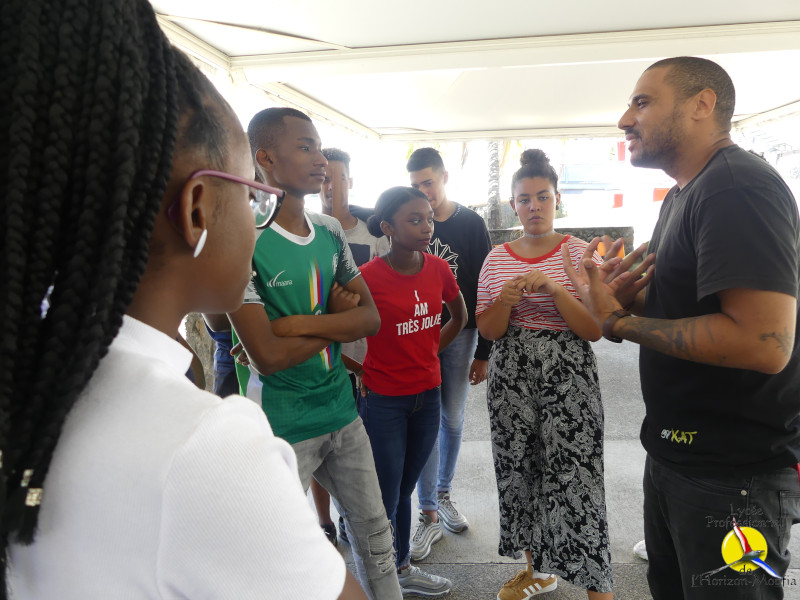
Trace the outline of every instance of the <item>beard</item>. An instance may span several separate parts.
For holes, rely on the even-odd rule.
[[[682,112],[676,107],[668,118],[661,124],[659,128],[653,131],[644,139],[635,128],[628,131],[637,136],[639,148],[637,153],[631,152],[631,164],[636,167],[657,168],[667,171],[675,162],[678,156],[680,147],[685,137],[685,133],[681,123]]]

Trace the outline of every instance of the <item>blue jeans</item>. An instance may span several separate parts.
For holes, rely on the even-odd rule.
[[[384,396],[371,391],[360,402],[359,411],[371,441],[376,470],[386,513],[394,529],[394,546],[396,551],[398,568],[409,565],[409,549],[411,525],[411,496],[420,473],[430,454],[437,435],[440,418],[440,392],[438,387],[417,394],[401,396]]]
[[[437,491],[450,492],[460,450],[469,380],[469,373],[477,343],[477,329],[463,329],[439,356],[442,380],[441,389],[441,420],[437,439],[430,456],[423,469],[417,484],[420,509],[434,511],[438,509]]]
[[[361,419],[357,417],[353,422],[334,432],[292,444],[297,457],[298,473],[304,489],[308,489],[312,475],[334,497],[337,510],[347,521],[348,537],[352,547],[356,574],[367,596],[372,600],[401,600],[402,596],[395,568],[395,557],[391,531],[382,500],[369,440]]]
[[[792,524],[800,522],[800,484],[797,470],[791,467],[753,476],[719,477],[699,477],[683,475],[647,456],[644,477],[644,524],[648,561],[648,581],[654,600],[709,599],[783,599],[782,582],[761,569],[743,573],[727,568],[714,574],[708,573],[727,564],[722,555],[723,538],[732,530],[733,518],[742,527],[751,527],[763,535],[767,543],[767,555],[760,558],[784,578],[789,565],[788,547]],[[729,541],[735,544],[739,541],[732,537]],[[726,562],[734,562],[741,554]]]
[[[214,386],[213,393],[223,398],[235,394],[239,394],[239,386],[234,365],[220,365],[215,359],[214,368]]]

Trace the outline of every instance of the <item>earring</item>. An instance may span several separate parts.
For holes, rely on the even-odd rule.
[[[199,256],[203,249],[206,242],[207,236],[207,229],[204,229],[202,232],[197,244],[194,250],[193,257],[196,258]]]

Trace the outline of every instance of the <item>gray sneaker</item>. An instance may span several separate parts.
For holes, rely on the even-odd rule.
[[[444,526],[448,530],[455,533],[459,533],[465,530],[469,527],[468,521],[464,515],[457,510],[450,498],[450,494],[446,492],[438,492],[438,513],[440,521]]]
[[[403,597],[412,595],[428,597],[436,597],[448,594],[452,587],[452,583],[448,579],[427,573],[415,566],[411,566],[400,571],[398,577]]]
[[[433,523],[430,516],[420,512],[419,521],[413,532],[410,542],[410,556],[412,560],[417,561],[424,559],[430,554],[432,544],[437,542],[442,539],[442,530],[441,523]]]

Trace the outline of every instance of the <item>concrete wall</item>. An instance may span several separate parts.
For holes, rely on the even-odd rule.
[[[633,237],[634,231],[633,227],[598,227],[594,228],[556,228],[557,233],[568,234],[586,241],[590,241],[595,237],[599,237],[607,235],[616,240],[621,237],[624,239],[625,254],[627,254],[633,250]],[[500,229],[498,230],[490,230],[490,237],[493,245],[499,245],[516,239],[522,235],[521,229]]]

